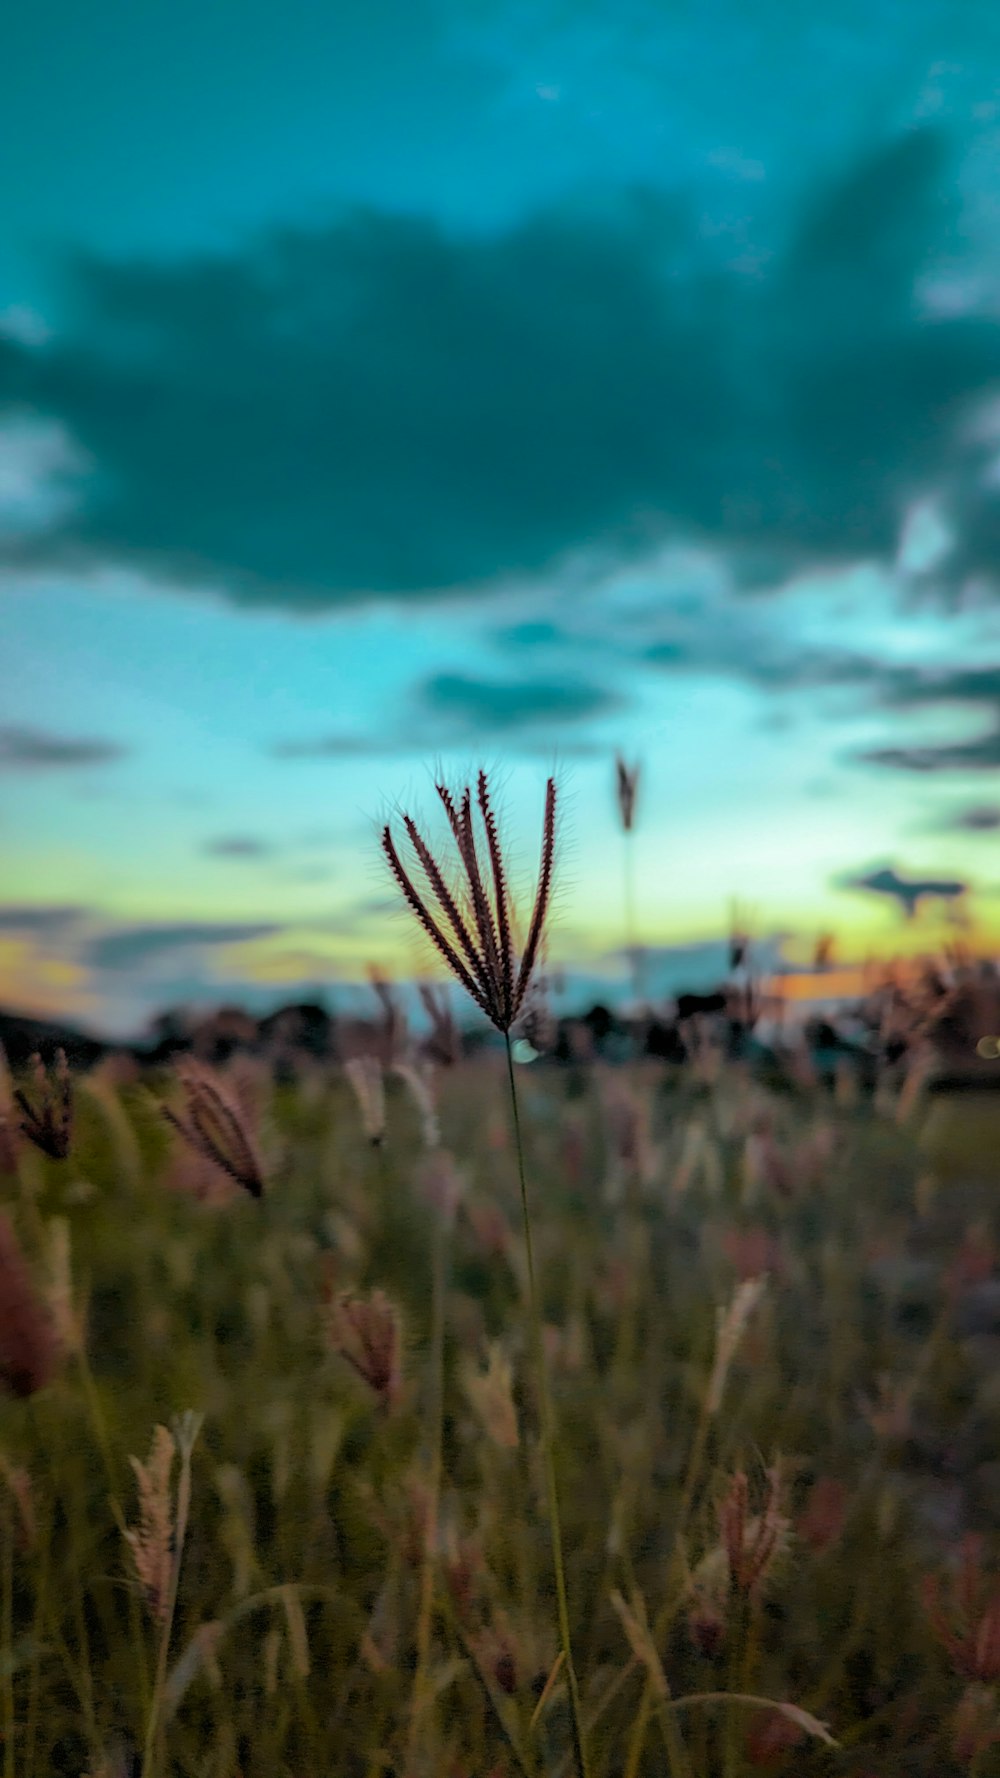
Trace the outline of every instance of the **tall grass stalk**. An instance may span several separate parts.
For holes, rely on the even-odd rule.
[[[9,1499],[3,1504],[2,1645],[5,1657],[3,1675],[4,1737],[4,1778],[15,1778],[15,1735],[16,1723],[14,1685],[13,1614],[13,1549],[14,1537],[12,1504]]]
[[[153,1778],[158,1766],[161,1735],[161,1720],[170,1645],[175,1615],[181,1567],[191,1503],[191,1456],[198,1427],[198,1421],[186,1417],[186,1423],[178,1433],[177,1440],[181,1463],[174,1524],[174,1546],[166,1608],[163,1622],[152,1696],[147,1720],[141,1778]]]
[[[554,1416],[548,1386],[541,1311],[535,1274],[531,1222],[520,1115],[509,1030],[504,1034],[513,1128],[517,1160],[526,1256],[533,1360],[542,1427],[542,1440],[547,1490],[551,1545],[556,1589],[558,1624],[570,1703],[573,1749],[577,1778],[589,1778],[580,1694],[572,1648],[557,1484]]]
[[[428,1703],[429,1676],[440,1508],[444,1414],[444,1346],[448,1261],[446,1220],[443,1215],[434,1215],[430,1358],[431,1392],[429,1481],[424,1530],[417,1642],[417,1661],[408,1738],[407,1771],[414,1771],[422,1719]]]
[[[634,870],[634,835],[636,804],[642,767],[637,763],[630,768],[620,754],[616,758],[616,798],[624,839],[624,892],[626,941],[632,977],[632,984],[637,1012],[640,1004],[642,987],[640,951],[636,939]]]
[[[658,1645],[667,1628],[674,1605],[676,1586],[684,1561],[683,1543],[693,1502],[695,1490],[702,1469],[712,1418],[709,1389],[707,1385],[703,1394],[697,1425],[689,1453],[678,1511],[663,1603],[654,1622],[654,1637]],[[637,1715],[633,1724],[625,1770],[625,1778],[637,1778],[654,1700],[652,1677],[647,1669]]]
[[[637,936],[635,905],[635,880],[634,835],[629,830],[624,837],[623,850],[624,902],[626,942],[628,952],[633,996],[637,1012],[642,1002],[642,958]]]

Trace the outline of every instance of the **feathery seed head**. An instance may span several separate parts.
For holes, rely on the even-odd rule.
[[[748,1325],[764,1294],[767,1281],[765,1275],[746,1279],[738,1285],[727,1307],[718,1309],[715,1355],[709,1386],[706,1412],[714,1417],[721,1407],[729,1371],[738,1352]]]
[[[386,1124],[386,1111],[383,1068],[381,1062],[372,1055],[351,1057],[344,1065],[345,1074],[357,1100],[365,1135],[373,1147],[378,1147],[384,1139]]]
[[[154,1431],[150,1455],[145,1465],[134,1457],[129,1458],[138,1484],[140,1518],[138,1526],[124,1533],[132,1554],[135,1571],[151,1614],[158,1623],[163,1624],[168,1610],[174,1538],[174,1520],[171,1487],[171,1476],[176,1447],[174,1437],[164,1425],[157,1425]]]
[[[722,1548],[725,1552],[731,1591],[749,1597],[759,1597],[777,1561],[788,1547],[791,1524],[783,1509],[783,1487],[779,1468],[774,1466],[766,1472],[765,1497],[759,1514],[751,1517],[749,1511],[749,1484],[745,1472],[739,1471],[732,1477],[727,1494],[719,1508],[719,1525]]]
[[[475,800],[484,837],[490,886],[481,853],[483,840],[477,838],[471,788],[466,788],[458,800],[444,784],[436,785],[458,855],[460,888],[454,889],[411,816],[404,816],[403,825],[424,880],[419,888],[414,880],[417,871],[402,861],[389,824],[383,829],[382,848],[397,885],[422,928],[462,986],[498,1031],[507,1035],[520,1014],[538,959],[551,897],[554,858],[556,790],[553,778],[547,782],[540,870],[528,935],[518,964],[515,954],[507,874],[485,771],[479,771]]]
[[[422,1004],[430,1022],[430,1031],[422,1045],[423,1051],[428,1060],[442,1067],[456,1066],[461,1060],[463,1051],[462,1038],[445,992],[432,984],[418,983],[418,991]]]
[[[69,1155],[73,1117],[73,1101],[69,1068],[65,1052],[58,1049],[52,1070],[48,1072],[37,1052],[30,1060],[37,1094],[34,1103],[23,1089],[14,1090],[13,1098],[21,1114],[19,1127],[22,1134],[52,1160],[64,1160]]]
[[[339,1293],[328,1305],[328,1331],[331,1345],[372,1390],[384,1407],[391,1408],[398,1399],[402,1389],[400,1324],[397,1308],[381,1290],[374,1290],[367,1299],[347,1291]]]
[[[512,1391],[513,1377],[511,1362],[499,1344],[495,1342],[490,1347],[487,1369],[481,1372],[476,1365],[466,1370],[465,1389],[470,1402],[488,1435],[500,1448],[515,1449],[519,1443],[518,1419]]]
[[[185,1115],[179,1115],[166,1105],[161,1107],[163,1116],[195,1152],[214,1165],[257,1200],[263,1196],[264,1180],[249,1108],[205,1066],[197,1062],[189,1061],[178,1067],[177,1074],[184,1100]]]

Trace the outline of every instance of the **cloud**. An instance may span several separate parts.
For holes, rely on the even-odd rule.
[[[401,749],[400,739],[395,732],[386,731],[379,735],[341,734],[335,733],[273,743],[269,749],[273,757],[283,760],[306,760],[348,758],[369,755],[387,754],[396,755]]]
[[[504,649],[532,651],[537,648],[562,648],[570,638],[567,632],[551,620],[543,619],[528,619],[516,624],[507,626],[494,632],[493,641]]]
[[[119,743],[97,738],[68,737],[25,725],[0,725],[0,771],[26,772],[82,768],[114,762],[124,758],[129,749]]]
[[[1000,768],[1000,725],[980,737],[967,741],[945,744],[889,746],[868,750],[856,756],[863,762],[920,774],[990,771]]]
[[[85,947],[85,960],[94,970],[121,971],[138,970],[164,957],[180,953],[244,943],[273,935],[283,929],[279,925],[268,922],[219,923],[203,922],[180,922],[126,927],[97,936]]]
[[[895,900],[906,918],[913,919],[923,899],[937,899],[945,901],[957,901],[968,893],[969,885],[963,880],[923,878],[903,878],[893,866],[883,866],[863,874],[838,878],[837,887],[869,892]]]
[[[902,708],[925,705],[949,703],[995,705],[1000,711],[1000,665],[987,667],[965,666],[931,669],[899,668],[884,668],[876,675],[884,702]]]
[[[473,736],[480,741],[496,736],[524,751],[551,745],[553,729],[560,730],[560,751],[579,751],[579,747],[561,740],[561,730],[621,708],[623,700],[617,692],[588,680],[563,674],[558,680],[490,679],[465,673],[443,672],[428,677],[416,686],[406,719],[369,734],[336,733],[275,742],[269,751],[282,760],[314,760],[424,752],[460,743]]]
[[[785,574],[798,563],[894,557],[902,516],[916,495],[939,483],[973,526],[972,556],[987,563],[1000,530],[997,490],[970,492],[954,426],[969,397],[1000,376],[1000,324],[976,313],[928,317],[914,298],[920,281],[950,249],[951,215],[939,200],[948,165],[942,137],[923,129],[883,145],[826,191],[812,190],[785,249],[748,278],[700,236],[698,210],[639,188],[608,202],[568,201],[499,232],[460,235],[423,218],[357,209],[316,230],[273,232],[240,252],[159,264],[78,260],[66,306],[73,325],[46,342],[0,335],[0,405],[58,423],[93,473],[75,490],[86,498],[39,534],[7,542],[9,559],[137,564],[174,583],[216,587],[242,602],[320,611],[376,594],[413,595],[543,572],[568,554],[599,547],[624,556],[666,536],[697,537],[727,551],[753,584],[764,561]]]
[[[53,936],[69,931],[86,918],[87,910],[79,906],[65,905],[10,904],[0,907],[0,931],[11,932],[28,932],[43,936]]]
[[[1000,829],[1000,804],[975,804],[953,813],[947,820],[940,824],[945,830],[978,833],[992,832]]]
[[[225,859],[256,861],[271,857],[274,853],[274,847],[264,840],[250,836],[220,836],[206,842],[202,849],[205,855]]]
[[[876,678],[883,704],[902,709],[949,704],[987,707],[994,712],[993,722],[981,735],[955,742],[889,745],[863,751],[856,756],[861,762],[921,774],[987,771],[1000,766],[1000,668],[991,666],[941,669],[888,669]]]
[[[419,700],[428,712],[465,732],[507,734],[544,724],[577,723],[605,714],[619,707],[622,699],[608,688],[581,679],[561,678],[557,680],[488,680],[460,673],[440,673],[427,679],[419,690]]]
[[[885,707],[905,709],[950,704],[1000,706],[1000,667],[956,664],[935,667],[894,661],[848,649],[784,646],[758,626],[746,624],[738,612],[721,621],[719,611],[710,609],[698,614],[697,621],[671,638],[659,640],[641,649],[641,657],[646,663],[675,672],[706,671],[735,676],[770,691],[796,691],[829,688],[856,688],[870,693],[873,701]]]

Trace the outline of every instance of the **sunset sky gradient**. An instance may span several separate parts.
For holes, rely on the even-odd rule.
[[[377,821],[402,804],[429,807],[433,770],[491,766],[524,875],[533,870],[546,772],[556,766],[565,796],[554,958],[579,996],[622,980],[622,858],[612,790],[615,749],[645,765],[636,838],[640,926],[655,990],[710,981],[735,896],[773,957],[800,961],[826,928],[847,960],[937,944],[961,917],[985,943],[1000,934],[1000,19],[994,5],[846,0],[834,9],[495,0],[265,4],[40,0],[7,21],[0,98],[0,1004],[131,1033],[166,1003],[241,999],[256,1006],[362,979],[369,961],[406,975],[426,967],[378,859]],[[967,884],[965,896],[921,897],[906,918],[906,884]]]

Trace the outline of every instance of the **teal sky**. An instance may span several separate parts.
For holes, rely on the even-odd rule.
[[[131,1031],[167,1002],[247,997],[257,1004],[362,977],[369,961],[409,974],[426,967],[378,866],[376,822],[402,801],[428,807],[432,770],[491,765],[502,784],[509,833],[530,875],[546,772],[555,764],[566,793],[562,883],[552,955],[582,990],[621,977],[621,850],[610,787],[615,750],[644,761],[638,848],[641,927],[660,987],[712,974],[733,896],[752,909],[757,931],[793,962],[828,928],[847,957],[934,944],[959,915],[985,938],[997,930],[1000,731],[1000,16],[990,4],[707,5],[434,3],[73,5],[44,0],[4,22],[0,76],[0,1001]]]

